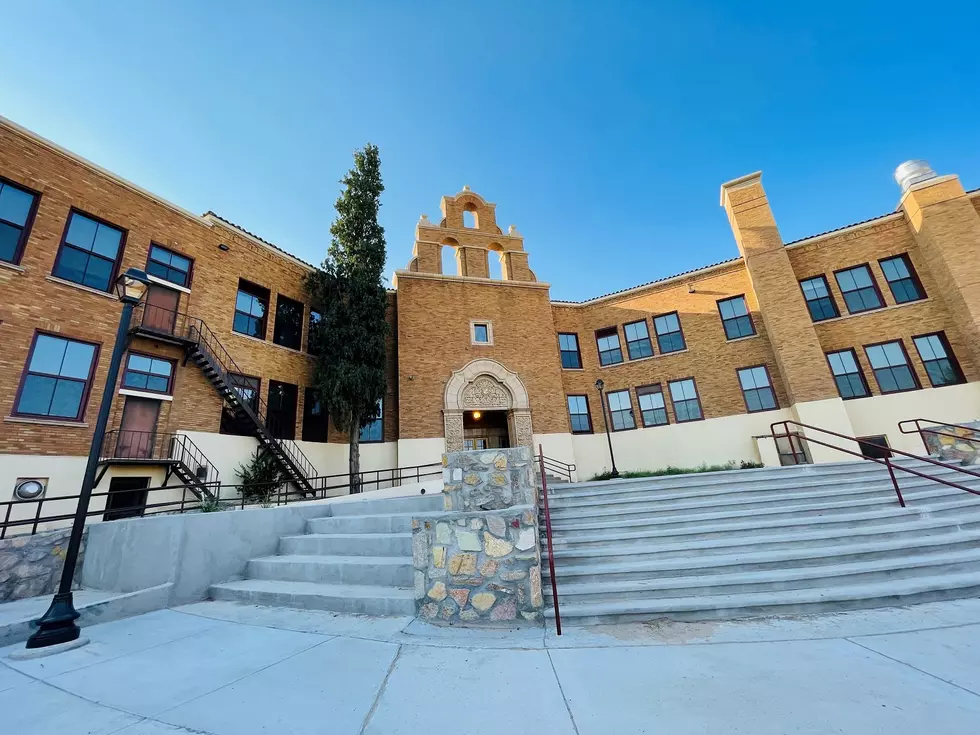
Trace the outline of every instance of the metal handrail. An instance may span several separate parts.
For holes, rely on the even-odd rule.
[[[558,594],[554,561],[554,554],[550,513],[547,488],[547,478],[545,470],[545,458],[540,444],[538,457],[541,477],[543,506],[545,518],[548,552],[549,567],[557,634],[561,636],[561,625]]]
[[[976,444],[980,444],[980,439],[975,439],[945,432],[930,428],[921,426],[919,422],[926,422],[944,427],[950,427],[963,429],[971,432],[975,434],[980,434],[980,429],[950,422],[932,420],[932,419],[917,418],[903,420],[898,422],[898,427],[901,433],[906,434],[918,433],[928,454],[929,450],[930,451],[924,435],[926,433],[954,438],[960,441],[970,442]],[[906,424],[914,424],[915,429],[907,430],[903,425]]]
[[[572,480],[572,475],[577,469],[575,464],[568,463],[539,454],[537,458],[541,460],[541,464],[544,469],[552,471],[556,475],[567,478],[570,483]]]
[[[793,438],[805,438],[808,443],[821,445],[886,466],[888,470],[893,486],[901,506],[906,507],[894,470],[895,468],[921,478],[933,481],[979,496],[980,492],[962,485],[925,474],[911,468],[896,464],[888,457],[882,458],[870,457],[858,452],[825,442],[813,437],[810,432],[817,432],[856,443],[858,445],[880,450],[881,445],[818,427],[791,420],[771,423],[770,430],[774,438],[787,437],[796,460],[796,451],[793,447]],[[959,466],[950,465],[936,460],[895,449],[889,448],[890,452],[946,469],[951,469],[980,479],[980,473],[971,471]],[[808,432],[804,434],[798,432],[790,432],[789,428],[791,424]],[[784,429],[781,435],[776,432],[777,425]]]
[[[114,459],[135,460],[172,460],[180,462],[204,485],[217,482],[219,473],[217,468],[186,434],[116,429],[106,432],[99,460],[105,461]]]

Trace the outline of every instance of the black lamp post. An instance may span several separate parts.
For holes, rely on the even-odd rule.
[[[73,604],[72,585],[92,492],[122,356],[129,343],[128,332],[134,308],[146,293],[149,280],[145,272],[131,267],[115,281],[115,291],[123,306],[86,467],[59,587],[47,612],[37,621],[38,630],[30,636],[26,645],[28,649],[45,647],[77,640],[80,634],[80,629],[75,622],[79,615]]]
[[[599,393],[600,397],[600,401],[609,450],[612,467],[610,478],[616,478],[620,476],[616,467],[611,436],[609,428],[609,424],[603,392],[604,388],[604,382],[601,378],[596,380],[595,386]]]

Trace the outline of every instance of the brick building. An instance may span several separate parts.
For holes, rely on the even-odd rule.
[[[556,302],[532,269],[519,231],[498,226],[495,205],[468,189],[442,198],[440,220],[419,219],[411,260],[395,274],[390,299],[389,385],[380,420],[362,430],[364,469],[406,467],[437,461],[445,450],[540,442],[548,456],[577,465],[583,478],[610,466],[604,422],[609,424],[620,470],[745,460],[779,463],[769,424],[789,418],[917,452],[918,438],[898,432],[898,420],[920,417],[962,422],[980,417],[980,268],[972,257],[980,243],[980,191],[965,192],[958,179],[915,168],[904,183],[896,212],[790,243],[783,243],[758,173],[722,185],[721,198],[739,250],[733,259],[578,303]],[[138,267],[150,273],[152,288],[136,313],[103,454],[114,460],[99,485],[125,491],[181,475],[232,483],[236,468],[261,442],[275,447],[296,480],[345,471],[347,446],[310,391],[309,306],[302,280],[312,266],[211,212],[190,213],[0,117],[0,500],[8,499],[19,480],[38,477],[50,498],[75,493],[80,485],[120,311],[110,283],[121,268]],[[811,444],[813,461],[840,461],[844,455]],[[445,248],[455,253],[455,274],[442,272]],[[604,412],[594,383],[601,377],[607,401]],[[501,278],[491,278],[490,258],[499,260]]]

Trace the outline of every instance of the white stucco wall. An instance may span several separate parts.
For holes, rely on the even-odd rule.
[[[442,436],[433,438],[411,439],[399,439],[397,443],[398,460],[398,466],[407,467],[440,462],[445,451],[445,440]]]
[[[801,423],[846,436],[856,436],[851,420],[846,408],[846,402],[839,398],[797,403],[792,408],[795,418]],[[861,461],[861,457],[846,453],[850,451],[860,455],[860,447],[856,443],[813,430],[804,429],[801,431],[809,437],[808,447],[812,461],[816,463],[852,461]],[[840,451],[834,447],[838,447],[848,451]],[[825,446],[818,441],[832,446]]]

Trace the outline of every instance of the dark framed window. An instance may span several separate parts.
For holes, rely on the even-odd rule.
[[[278,294],[276,305],[276,315],[273,333],[273,343],[296,350],[301,349],[304,307],[302,303]]]
[[[965,382],[965,378],[944,333],[940,332],[931,334],[916,336],[912,338],[933,387],[957,384]]]
[[[582,363],[577,333],[558,333],[559,344],[562,369],[578,369],[582,368]]]
[[[679,423],[703,419],[703,413],[694,378],[687,378],[669,382],[668,386],[676,420]]]
[[[835,276],[849,313],[853,314],[880,308],[884,305],[880,292],[868,265],[864,264],[835,272]]]
[[[652,345],[646,320],[635,321],[624,325],[624,330],[627,346],[627,350],[630,360],[634,360],[652,356],[654,354]]]
[[[75,210],[71,210],[52,273],[56,277],[99,290],[107,292],[111,291],[123,250],[125,236],[124,231],[108,223]]]
[[[727,339],[731,340],[754,335],[755,331],[753,322],[749,313],[744,295],[740,295],[731,298],[720,300],[717,303]]]
[[[17,396],[15,415],[74,421],[82,421],[91,385],[99,349],[97,344],[67,338],[36,331]]]
[[[307,344],[307,352],[311,355],[318,355],[317,336],[317,327],[321,320],[321,313],[311,308],[309,314],[308,321]]]
[[[771,381],[767,366],[754,366],[737,370],[738,378],[748,412],[755,412],[778,409],[778,402]]]
[[[864,398],[870,395],[870,390],[854,350],[850,348],[825,354],[839,393],[842,399]]]
[[[595,331],[596,339],[600,365],[605,366],[624,362],[617,329],[616,326]]]
[[[611,427],[612,431],[618,431],[632,429],[636,427],[629,390],[624,390],[614,391],[607,393],[607,399],[611,422]]]
[[[176,363],[172,360],[134,352],[129,352],[122,380],[122,388],[170,395],[173,391],[173,381]]]
[[[40,195],[0,178],[0,261],[15,264],[19,263],[30,232]]]
[[[865,351],[882,394],[913,390],[920,388],[918,380],[911,366],[902,340],[865,346]]]
[[[236,301],[233,323],[233,331],[260,339],[265,339],[269,294],[268,290],[244,280],[240,280]]]
[[[488,323],[476,322],[472,325],[473,333],[473,342],[479,344],[490,344],[490,328]]]
[[[804,295],[812,321],[816,322],[838,317],[840,315],[824,274],[799,281]]]
[[[266,418],[266,424],[274,437],[281,439],[294,440],[296,428],[298,397],[298,385],[270,379],[268,391],[268,406]]]
[[[665,425],[669,424],[664,397],[660,384],[637,387],[636,391],[639,405],[642,425],[646,427]]]
[[[679,351],[686,349],[686,345],[677,312],[654,316],[654,327],[661,354]]]
[[[238,393],[240,401],[251,409],[253,413],[258,414],[258,405],[261,382],[261,378],[234,373],[228,373],[229,386]],[[227,405],[223,410],[219,429],[219,433],[246,436],[254,436],[254,427],[249,420],[239,415]]]
[[[872,435],[870,436],[858,437],[861,454],[865,457],[871,459],[883,459],[892,457],[892,453],[885,435]]]
[[[587,395],[567,395],[567,402],[570,417],[572,433],[592,433],[593,430]]]
[[[304,391],[304,403],[302,433],[302,441],[324,442],[328,442],[328,413],[315,388],[306,387]]]
[[[361,426],[360,431],[360,442],[365,443],[375,443],[383,441],[383,400],[379,400],[375,417],[367,423]]]
[[[151,242],[146,269],[147,274],[182,287],[189,287],[191,279],[192,260],[169,249]]]
[[[891,290],[894,300],[898,304],[919,300],[925,298],[926,294],[907,254],[899,255],[879,260],[879,264]]]

